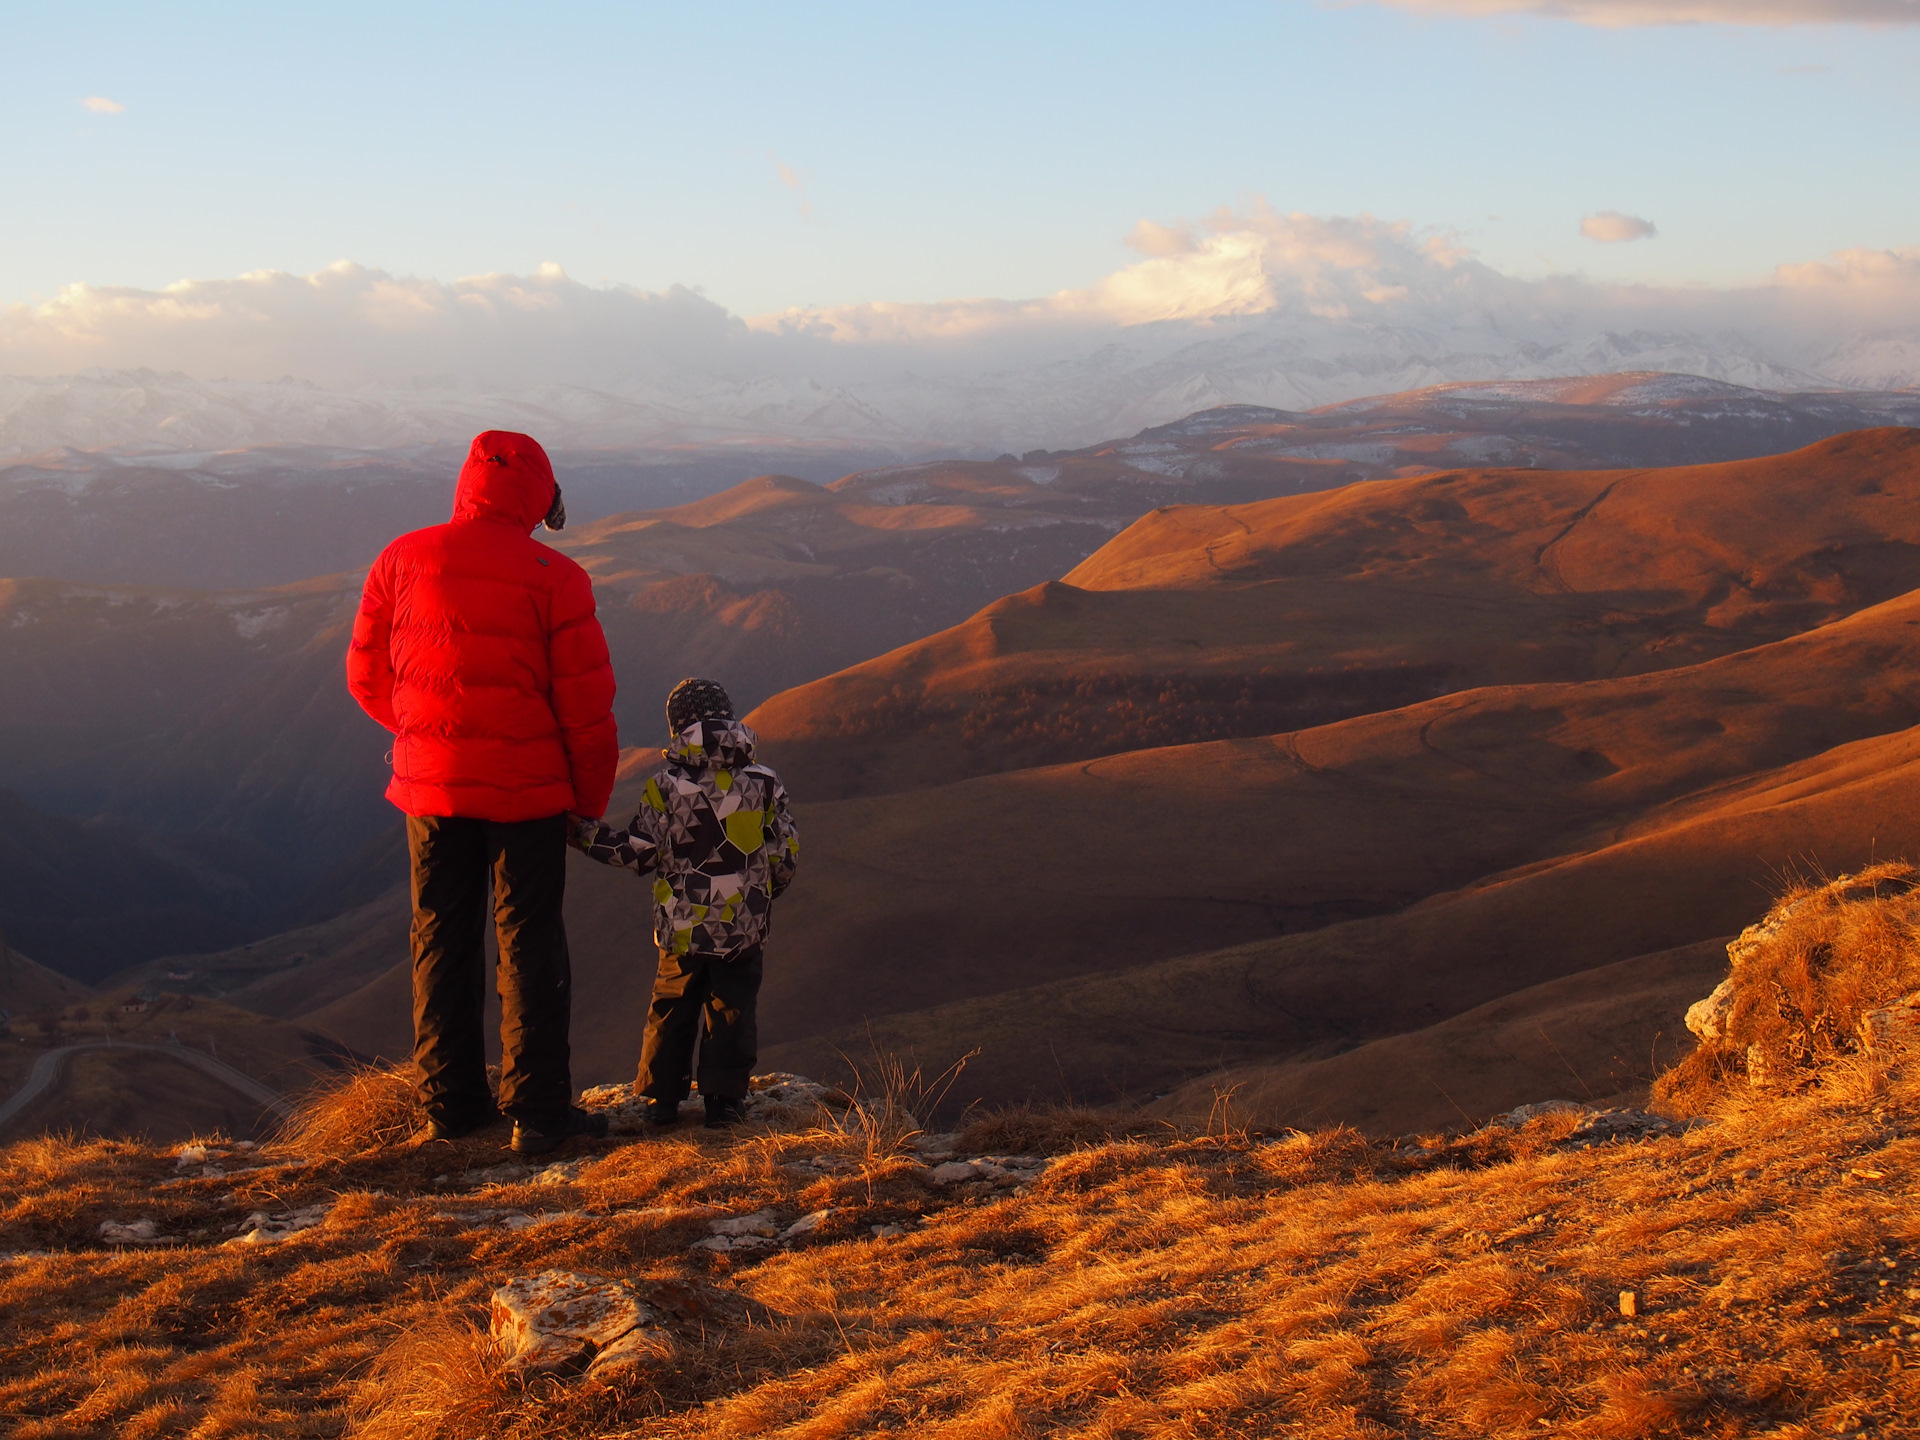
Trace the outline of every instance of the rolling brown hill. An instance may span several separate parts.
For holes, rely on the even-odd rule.
[[[981,1044],[966,1083],[979,1097],[1152,1095],[1229,1066],[1261,1112],[1406,1126],[1456,1104],[1483,1112],[1587,1084],[1599,1094],[1651,1072],[1655,1032],[1677,1033],[1673,1003],[1720,962],[1712,949],[1795,863],[1837,868],[1920,846],[1920,808],[1903,800],[1905,749],[1920,743],[1920,572],[1897,573],[1917,538],[1896,500],[1916,487],[1914,435],[1880,431],[1775,462],[1667,477],[1604,477],[1608,504],[1587,507],[1564,475],[1474,474],[1478,509],[1420,539],[1392,520],[1419,483],[1357,486],[1263,551],[1249,543],[1232,563],[1257,575],[1307,564],[1320,537],[1363,537],[1340,552],[1373,568],[1344,579],[1323,553],[1324,591],[1353,608],[1380,589],[1378,646],[1401,642],[1410,663],[1448,664],[1461,648],[1516,671],[1604,669],[1603,678],[1486,685],[1277,735],[1154,748],[819,804],[800,797],[806,864],[780,915],[763,1008],[769,1061],[817,1072],[878,1043],[939,1064]],[[616,1078],[632,1065],[646,970],[642,890],[626,876],[580,865],[568,905],[582,1005],[575,1040],[583,1077]],[[405,974],[397,968],[307,1018],[362,1049],[405,1046]],[[1572,625],[1575,604],[1603,617],[1627,596],[1677,642],[1634,649]],[[1197,547],[1143,544],[1150,521],[1091,561],[1125,580]],[[1485,634],[1435,624],[1419,597],[1470,598],[1476,573],[1492,594]],[[1113,593],[1135,602],[1244,593],[1224,583]],[[1474,514],[1545,517],[1486,527],[1478,551],[1462,536]],[[1400,1082],[1414,1061],[1446,1073],[1418,1093]],[[1163,521],[1205,535],[1206,512],[1173,511]],[[1515,1025],[1553,1037],[1514,1059]],[[1421,568],[1427,588],[1414,592],[1399,572]],[[1318,628],[1304,600],[1298,634]],[[1716,658],[1651,668],[1719,648]]]
[[[1525,866],[1384,917],[984,997],[881,1020],[772,1052],[780,1063],[823,1061],[856,1043],[915,1053],[936,1066],[961,1051],[961,1037],[979,1037],[989,1047],[967,1072],[978,1091],[999,1097],[1058,1092],[1063,1072],[1081,1097],[1170,1092],[1165,1111],[1204,1115],[1220,1090],[1234,1090],[1238,1116],[1267,1125],[1348,1122],[1380,1134],[1411,1125],[1449,1126],[1542,1098],[1632,1095],[1686,1043],[1679,1017],[1724,971],[1723,941],[1798,869],[1834,874],[1891,854],[1920,854],[1920,732],[1910,730],[1844,747],[1651,815],[1614,844]]]
[[[1904,769],[1920,730],[1920,593],[1789,640],[1675,672],[1582,684],[1488,688],[1291,735],[1146,752],[822,807],[808,835],[818,883],[788,904],[779,945],[815,963],[768,982],[784,1009],[825,1030],[824,1041],[774,1051],[783,1063],[822,1065],[829,1054],[878,1041],[942,1064],[976,1035],[989,1045],[969,1077],[984,1092],[1006,1097],[1072,1082],[1078,1094],[1155,1091],[1225,1064],[1309,1057],[1424,1027],[1534,984],[1725,934],[1797,863],[1843,869],[1878,855],[1920,853],[1920,799]],[[1078,843],[1018,842],[1071,815]],[[966,904],[938,914],[942,883],[970,875]],[[825,1014],[865,999],[872,1007],[830,1026]],[[1647,1018],[1651,1027],[1673,1032],[1672,1012]]]
[[[1622,472],[1460,471],[1231,507],[1174,507],[1149,514],[1056,583],[1003,599],[955,628],[774,698],[749,717],[801,794],[859,795],[1157,745],[1302,728],[1475,686],[1593,678],[1672,668],[1787,636],[1902,592],[1920,578],[1920,430],[1863,430],[1783,456],[1718,465]]]

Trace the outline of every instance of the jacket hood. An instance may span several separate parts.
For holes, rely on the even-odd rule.
[[[704,719],[693,722],[675,735],[664,753],[669,761],[685,769],[697,771],[708,768],[738,770],[754,763],[757,737],[752,730],[737,720]]]
[[[490,430],[475,437],[458,479],[452,520],[491,519],[511,523],[527,534],[548,514],[558,489],[549,458],[537,441],[524,434]]]

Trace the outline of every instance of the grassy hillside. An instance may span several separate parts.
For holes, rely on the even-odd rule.
[[[958,1135],[915,1135],[905,1085],[725,1137],[696,1132],[601,1142],[541,1171],[506,1165],[496,1142],[419,1143],[394,1080],[372,1075],[319,1102],[281,1146],[172,1153],[125,1142],[23,1141],[0,1152],[0,1302],[17,1321],[0,1339],[0,1400],[22,1440],[68,1435],[557,1436],[1183,1435],[1720,1437],[1913,1433],[1920,1389],[1920,1058],[1894,1030],[1865,1045],[1853,1023],[1920,977],[1911,872],[1888,872],[1793,896],[1745,938],[1717,1038],[1655,1087],[1675,1119],[1561,1109],[1466,1132],[1369,1141],[1347,1128],[1260,1134],[1225,1107],[1185,1128],[1061,1110],[981,1116]],[[590,1371],[516,1369],[508,1336],[489,1337],[489,1302],[500,1286],[553,1269],[623,1284],[652,1312],[633,1363]]]

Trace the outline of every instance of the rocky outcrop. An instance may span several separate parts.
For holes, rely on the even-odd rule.
[[[1710,995],[1690,1006],[1685,1014],[1685,1025],[1703,1043],[1715,1043],[1723,1038],[1735,999],[1734,979],[1730,976],[1722,980]],[[1734,945],[1729,945],[1729,954],[1733,953]]]
[[[820,1123],[826,1113],[843,1110],[852,1103],[851,1098],[837,1089],[785,1071],[751,1077],[751,1090],[745,1101],[746,1120],[776,1129],[802,1128]],[[581,1107],[607,1116],[611,1135],[646,1133],[646,1099],[635,1095],[630,1085],[619,1084],[590,1087],[580,1096]]]
[[[1895,860],[1785,897],[1726,946],[1730,970],[1710,994],[1686,1009],[1685,1024],[1699,1041],[1698,1048],[1655,1083],[1654,1100],[1685,1113],[1701,1113],[1730,1082],[1762,1088],[1812,1084],[1827,1065],[1864,1053],[1886,1058],[1908,1049],[1920,1027],[1920,867]]]
[[[1920,1043],[1920,992],[1915,992],[1891,1006],[1868,1012],[1862,1019],[1860,1026],[1861,1043],[1870,1053],[1885,1058],[1907,1053]]]
[[[509,1367],[532,1373],[585,1373],[601,1376],[667,1353],[672,1339],[658,1324],[658,1313],[644,1301],[633,1285],[623,1280],[550,1269],[540,1274],[513,1279],[493,1292],[489,1333],[507,1353]]]

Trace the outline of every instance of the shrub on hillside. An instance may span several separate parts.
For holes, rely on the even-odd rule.
[[[1700,1111],[1735,1081],[1751,1085],[1791,1085],[1840,1058],[1861,1051],[1865,1016],[1920,989],[1920,869],[1904,862],[1886,862],[1822,884],[1798,884],[1781,897],[1758,924],[1749,927],[1727,947],[1732,969],[1713,994],[1690,1009],[1686,1023],[1701,1040],[1696,1051],[1655,1082],[1654,1098],[1685,1114]]]

